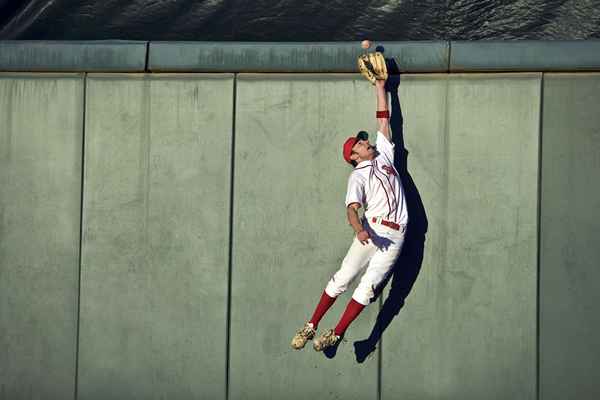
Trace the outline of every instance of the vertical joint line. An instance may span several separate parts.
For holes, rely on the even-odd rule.
[[[79,238],[78,271],[77,299],[76,318],[75,352],[75,366],[74,389],[74,399],[78,399],[79,355],[80,331],[80,324],[81,286],[82,254],[84,206],[85,164],[85,138],[86,118],[87,96],[87,73],[83,73],[83,84],[82,103],[83,107],[81,133],[82,142],[81,149],[81,162],[80,185],[80,199]]]
[[[542,192],[542,166],[543,126],[544,87],[544,80],[545,74],[542,72],[540,80],[540,99],[539,110],[538,133],[538,163],[537,186],[537,242],[536,267],[537,271],[536,276],[536,349],[536,375],[535,398],[540,400],[540,325],[541,299],[540,301],[541,289],[540,277],[541,271],[541,222]]]
[[[150,42],[146,42],[145,62],[144,68],[144,72],[148,73],[149,72],[150,72],[148,68],[149,68],[149,64]]]
[[[450,73],[451,63],[452,45],[452,41],[449,40],[447,41],[448,45],[448,49],[447,68],[447,72]]]
[[[237,74],[233,74],[232,120],[232,124],[230,156],[230,187],[229,210],[229,238],[228,261],[228,275],[227,298],[227,310],[226,333],[226,360],[225,383],[225,399],[229,400],[230,364],[230,345],[231,323],[231,305],[233,258],[233,247],[234,189],[235,148],[236,124],[237,82]]]
[[[378,356],[377,371],[377,400],[382,400],[382,363],[383,349],[382,351],[383,343],[383,332],[378,332],[379,336]],[[382,296],[379,296],[379,312],[381,312],[383,303]]]

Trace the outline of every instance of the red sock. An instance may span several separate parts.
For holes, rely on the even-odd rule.
[[[352,322],[361,312],[366,306],[359,303],[353,299],[351,299],[346,308],[346,309],[334,331],[337,336],[342,336],[345,332],[348,327]]]
[[[324,291],[318,304],[310,321],[313,325],[314,329],[316,329],[322,317],[333,304],[335,302],[336,298],[330,296]]]

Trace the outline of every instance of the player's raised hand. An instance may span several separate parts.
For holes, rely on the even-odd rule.
[[[369,239],[370,237],[369,233],[365,230],[360,230],[362,231],[358,232],[356,236],[358,240],[359,240],[361,244],[365,245],[369,243]]]

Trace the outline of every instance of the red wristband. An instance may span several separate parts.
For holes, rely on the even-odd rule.
[[[388,118],[390,117],[389,112],[388,110],[385,110],[381,111],[376,111],[376,117],[379,118]]]

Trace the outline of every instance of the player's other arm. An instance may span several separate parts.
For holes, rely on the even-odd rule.
[[[355,232],[358,240],[364,245],[368,243],[369,236],[368,232],[364,229],[362,225],[358,213],[358,209],[362,206],[358,203],[352,203],[347,206],[347,215],[348,221],[351,226]]]
[[[389,118],[388,97],[387,93],[385,89],[385,80],[377,80],[375,85],[376,89],[377,101],[377,116],[378,130],[385,136],[388,141],[391,141],[389,122]]]

